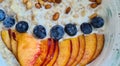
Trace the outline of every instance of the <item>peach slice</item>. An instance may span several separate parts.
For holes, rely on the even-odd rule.
[[[47,56],[49,47],[48,44],[48,39],[44,40],[42,40],[40,46],[40,54],[37,59],[35,63],[34,62],[34,66],[41,66],[45,60]]]
[[[68,63],[71,53],[71,45],[70,40],[64,40],[60,42],[59,47],[59,54],[57,59],[54,65],[55,66],[66,66],[67,62]]]
[[[48,49],[48,53],[46,57],[46,58],[41,66],[46,66],[50,61],[53,57],[54,52],[55,48],[54,50],[55,47],[54,40],[49,38],[48,40],[48,44],[49,48]]]
[[[38,40],[33,37],[33,36],[26,33],[22,34],[19,38],[18,43],[18,60],[21,66],[33,66],[38,57],[41,53],[42,53],[44,52],[40,52],[40,46],[42,43]]]
[[[80,61],[82,58],[84,54],[85,48],[85,39],[84,35],[81,35],[77,38],[79,38],[79,44],[80,44],[78,56],[77,57],[72,65],[72,66],[76,66]]]
[[[48,66],[53,66],[53,65],[58,57],[59,52],[58,41],[54,41],[55,45],[55,49],[53,58],[51,60],[47,65]]]
[[[2,30],[1,32],[1,36],[3,41],[9,50],[11,50],[10,39],[10,35],[8,30]]]
[[[97,46],[96,51],[94,55],[91,60],[92,62],[96,57],[97,59],[97,57],[101,52],[103,48],[104,44],[104,35],[102,34],[96,34],[97,36]]]
[[[76,38],[71,38],[72,50],[70,59],[68,63],[67,62],[67,66],[71,66],[77,57],[78,56],[79,48],[79,41],[78,37],[74,37]]]
[[[97,39],[96,34],[90,34],[86,36],[85,37],[85,41],[86,43],[84,56],[82,58],[80,62],[80,65],[85,65],[90,62],[90,61],[94,54],[96,50],[97,43]]]

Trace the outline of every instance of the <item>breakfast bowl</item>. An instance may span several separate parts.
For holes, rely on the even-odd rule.
[[[120,31],[119,27],[120,23],[119,22],[120,12],[120,8],[119,6],[120,0],[110,0],[112,1],[107,0],[79,0],[79,2],[76,1],[78,0],[71,1],[73,0],[67,0],[60,4],[61,0],[53,0],[52,6],[50,1],[48,4],[41,2],[43,0],[39,0],[37,1],[41,3],[37,3],[31,0],[26,1],[24,0],[13,0],[9,1],[5,0],[4,1],[0,0],[0,9],[5,11],[6,15],[4,21],[2,21],[1,14],[3,12],[0,12],[0,64],[3,66],[41,66],[53,66],[52,63],[56,66],[74,66],[74,62],[77,66],[87,65],[85,66],[120,66],[120,44],[119,46],[120,40],[119,41],[120,35]],[[94,23],[92,25],[93,19],[97,17],[95,16],[99,16],[99,21],[103,22],[104,20],[104,27],[103,24],[95,26]],[[102,45],[97,55],[93,60],[92,58],[95,53],[97,48],[96,48],[98,40]],[[91,29],[86,32],[84,28],[79,25],[83,24],[81,25],[86,24],[93,27],[88,27]],[[76,64],[75,62],[77,58],[76,56],[80,57],[79,54],[81,55],[82,54],[81,60],[83,60],[83,64],[82,62]],[[84,45],[86,43],[84,50],[85,53],[81,53],[79,49],[83,48],[81,44],[82,40]],[[8,17],[13,21],[9,23],[5,23],[10,21],[6,20]],[[72,27],[73,27],[69,33],[69,28]],[[41,32],[37,32],[38,28],[39,28]],[[96,36],[102,36],[102,39]],[[63,13],[64,8],[65,10],[65,14]],[[59,55],[54,56],[55,53]],[[96,6],[95,2],[98,1]],[[58,35],[59,36],[56,36],[56,32]],[[4,5],[7,3],[9,5]],[[40,59],[45,59],[43,60],[38,60]],[[56,31],[58,30],[61,30],[57,32]],[[56,52],[57,51],[62,51],[60,52]],[[91,54],[91,57],[88,56]],[[23,26],[21,29],[21,25]],[[70,25],[70,26],[71,27],[68,26],[66,25]],[[10,46],[9,48],[9,44],[10,42]],[[35,6],[31,5],[34,4]],[[98,3],[100,1],[102,2]],[[88,2],[91,1],[93,2]],[[17,44],[19,45],[14,45]],[[55,48],[57,47],[58,49]],[[84,56],[86,55],[87,57]],[[71,62],[73,63],[68,63]]]

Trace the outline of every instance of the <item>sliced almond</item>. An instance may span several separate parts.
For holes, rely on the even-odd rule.
[[[97,3],[94,3],[90,4],[91,8],[96,8],[98,6]]]
[[[39,9],[40,7],[41,9],[41,4],[40,3],[36,3],[35,6],[35,7]]]
[[[72,7],[67,7],[65,13],[68,14],[70,12],[71,8]]]
[[[59,12],[57,12],[53,15],[53,19],[54,21],[58,20],[59,16],[60,16]]]
[[[46,4],[45,7],[45,9],[50,9],[52,6],[50,4]]]
[[[96,0],[96,2],[97,4],[101,4],[102,0]]]
[[[97,13],[95,13],[90,16],[88,17],[91,19],[95,18],[96,16],[97,18]]]

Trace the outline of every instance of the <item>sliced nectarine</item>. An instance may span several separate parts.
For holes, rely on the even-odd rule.
[[[33,36],[26,33],[24,34],[22,34],[20,38],[19,36],[18,45],[18,61],[19,61],[21,66],[33,66],[33,65],[37,59],[41,52],[42,53],[41,51],[40,53],[40,46],[42,43],[38,40],[33,37]]]
[[[68,63],[67,62],[67,66],[71,66],[75,60],[78,55],[79,49],[80,48],[79,45],[79,41],[78,37],[74,37],[76,38],[71,38],[72,50],[70,59]]]
[[[48,66],[53,66],[53,65],[55,62],[58,56],[59,51],[58,42],[58,41],[53,42],[55,43],[55,48],[54,55],[52,59],[47,65]]]
[[[84,56],[82,58],[80,62],[80,65],[85,65],[90,62],[90,61],[94,54],[96,50],[97,40],[96,34],[90,34],[86,36],[85,37],[85,41],[86,43]]]
[[[84,35],[81,35],[77,38],[79,38],[79,44],[80,44],[78,56],[77,57],[72,65],[72,66],[76,66],[80,61],[84,54],[85,48],[85,40]]]
[[[41,66],[46,66],[50,61],[53,57],[54,52],[55,48],[54,50],[55,46],[53,39],[48,39],[48,44],[49,48],[48,49],[48,53],[46,57],[46,58]]]
[[[66,65],[69,60],[71,53],[71,45],[70,40],[64,40],[60,42],[59,47],[59,54],[57,59],[54,65],[55,66],[66,66]]]
[[[100,54],[103,48],[104,44],[104,35],[102,34],[96,34],[97,36],[97,46],[96,51],[94,55],[91,60],[92,61]]]
[[[49,45],[48,47],[48,39],[44,40],[42,40],[40,46],[40,54],[37,59],[35,63],[34,62],[34,66],[41,66],[45,60],[46,56],[47,57]]]
[[[1,32],[1,36],[3,41],[9,50],[11,50],[10,39],[10,35],[8,30],[2,30]]]

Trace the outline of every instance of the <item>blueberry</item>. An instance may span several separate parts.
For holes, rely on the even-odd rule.
[[[23,33],[27,32],[27,31],[29,27],[28,23],[25,21],[19,21],[16,25],[16,30],[21,33]]]
[[[37,38],[42,39],[46,37],[46,30],[42,25],[38,25],[34,27],[33,33]]]
[[[56,25],[52,27],[50,31],[50,34],[51,38],[55,39],[53,40],[58,40],[62,38],[64,35],[64,28],[63,27],[59,25]]]
[[[92,19],[91,23],[94,28],[99,28],[103,26],[104,25],[104,21],[103,18],[99,17],[96,17]]]
[[[92,26],[88,23],[82,23],[80,27],[81,31],[85,34],[90,34],[92,31]]]
[[[4,20],[6,16],[5,12],[1,9],[0,10],[0,21],[3,21]]]
[[[13,17],[9,16],[8,15],[4,21],[3,20],[3,25],[7,28],[8,28],[12,27],[15,23],[15,19]]]
[[[72,23],[65,25],[65,28],[64,29],[67,34],[71,36],[73,36],[77,34],[77,29],[75,24],[70,24]]]

